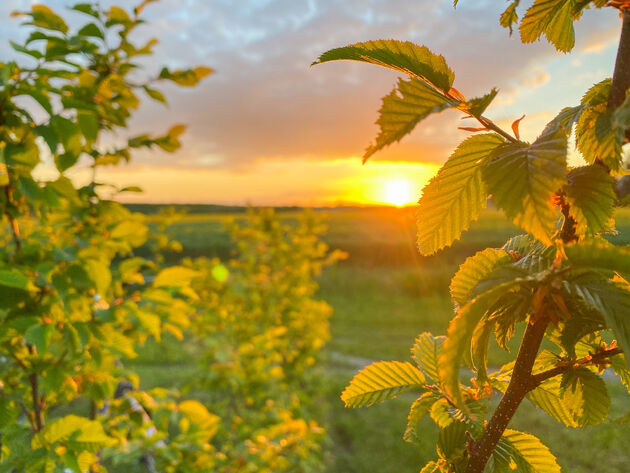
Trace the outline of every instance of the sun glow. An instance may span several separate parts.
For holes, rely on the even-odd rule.
[[[389,204],[399,207],[417,202],[416,190],[415,187],[411,181],[407,179],[389,179],[384,182],[383,189],[382,201]]]

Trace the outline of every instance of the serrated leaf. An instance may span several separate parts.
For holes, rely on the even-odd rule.
[[[406,429],[403,435],[403,439],[407,442],[413,442],[418,440],[418,436],[417,427],[422,418],[428,413],[432,406],[436,401],[435,395],[431,392],[427,392],[415,400],[410,409],[408,416]]]
[[[582,235],[592,235],[604,230],[613,214],[616,197],[614,189],[614,180],[600,165],[591,165],[572,169],[567,175],[567,184],[564,188],[567,200],[570,206],[570,214],[575,220],[577,224],[577,234]]]
[[[549,450],[539,439],[530,434],[508,429],[506,429],[501,440],[502,445],[508,447],[507,449],[512,457],[517,468],[516,471],[526,473],[561,473],[561,469],[552,453]]]
[[[449,92],[454,79],[454,73],[447,65],[443,56],[434,54],[427,48],[407,41],[387,40],[377,40],[364,42],[333,49],[324,53],[312,64],[318,64],[335,60],[352,60],[365,62],[393,69],[429,82],[444,92]]]
[[[544,33],[547,38],[559,51],[568,52],[572,50],[575,44],[575,34],[573,26],[572,7],[572,1],[565,1],[563,6],[555,11]]]
[[[455,106],[456,102],[450,100],[430,86],[419,80],[413,78],[409,80],[399,79],[397,87],[388,95],[384,97],[377,122],[380,128],[375,144],[369,146],[363,156],[363,162],[367,161],[372,155],[386,146],[398,141],[413,130],[418,123],[431,114],[439,112],[450,107]]]
[[[452,459],[461,454],[466,448],[468,439],[466,435],[468,428],[467,424],[459,422],[454,422],[439,431],[438,435],[437,452],[440,457],[447,460]]]
[[[586,368],[578,368],[564,373],[561,380],[562,398],[565,403],[572,410],[573,416],[577,421],[579,427],[593,426],[602,423],[608,416],[610,408],[610,397],[604,381],[602,378]]]
[[[509,263],[513,260],[508,253],[501,249],[488,248],[479,252],[465,260],[456,273],[450,283],[450,293],[453,300],[457,305],[463,305],[467,303],[472,296],[474,288],[484,279],[499,267]]]
[[[496,204],[503,209],[508,217],[543,243],[551,245],[551,237],[556,227],[556,212],[551,201],[554,193],[560,189],[566,181],[567,138],[564,129],[560,127],[549,127],[533,144],[517,143],[506,144],[494,150],[491,162],[483,168],[483,178]]]
[[[581,282],[573,285],[574,293],[580,297],[586,304],[600,312],[605,320],[608,327],[612,329],[616,339],[621,347],[625,350],[630,350],[630,319],[628,315],[630,312],[630,288],[626,283],[609,281],[604,279],[594,279],[590,281]]]
[[[461,308],[449,324],[446,340],[443,345],[443,350],[439,360],[439,375],[446,393],[450,396],[452,401],[466,413],[467,408],[462,403],[459,381],[459,375],[460,365],[465,354],[469,351],[471,341],[475,328],[486,312],[494,302],[503,295],[522,284],[520,280],[504,282],[498,285],[476,297]]]
[[[487,193],[482,178],[482,169],[484,164],[489,161],[492,151],[503,143],[503,138],[494,134],[484,134],[471,137],[461,143],[438,173],[423,190],[418,209],[418,246],[421,253],[430,254],[449,245],[460,236],[463,231],[469,228],[469,223],[477,219],[486,204]]]
[[[627,111],[630,110],[630,100],[626,99],[622,106],[616,109],[607,108],[612,82],[609,78],[595,85],[585,94],[582,100],[583,109],[577,122],[576,131],[576,143],[579,150],[587,162],[592,163],[598,158],[612,170],[617,170],[621,167],[622,147],[625,141],[625,133],[628,123]]]
[[[570,51],[574,45],[574,33],[572,11],[572,0],[536,0],[533,4],[526,12],[520,24],[520,33],[522,42],[529,43],[536,41],[544,33],[547,38],[558,50],[566,52]]]
[[[372,363],[358,373],[342,393],[341,398],[347,407],[360,407],[369,406],[396,397],[402,393],[415,388],[419,388],[425,385],[426,381],[422,373],[409,362],[387,361]]]
[[[608,273],[616,272],[621,273],[630,273],[630,248],[624,247],[616,246],[602,239],[596,241],[590,240],[565,246],[565,252],[568,264],[573,268],[598,270]]]
[[[630,369],[629,365],[626,361],[626,358],[624,354],[619,354],[610,358],[611,367],[617,376],[619,376],[620,380],[625,387],[630,394]]]
[[[511,36],[513,30],[513,25],[518,23],[518,15],[516,9],[520,2],[520,0],[514,0],[500,16],[500,25],[505,28],[509,28]]]
[[[438,360],[441,353],[442,345],[447,337],[442,336],[434,337],[430,332],[424,332],[417,337],[411,351],[413,359],[426,376],[433,381],[439,384],[440,382],[438,364]]]
[[[462,106],[460,108],[465,111],[471,115],[476,117],[480,117],[495,98],[498,92],[498,88],[494,88],[488,93],[481,97],[471,99]]]

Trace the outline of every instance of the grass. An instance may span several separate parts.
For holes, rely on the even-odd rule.
[[[344,409],[338,395],[359,366],[372,360],[409,359],[409,349],[416,335],[424,331],[443,335],[453,314],[448,289],[450,279],[465,258],[488,246],[498,247],[518,231],[500,213],[490,210],[452,247],[433,257],[420,257],[415,250],[415,219],[412,211],[405,209],[344,209],[328,211],[329,232],[325,237],[330,246],[350,252],[349,259],[320,276],[320,296],[335,309],[331,324],[331,339],[326,349],[326,363],[324,367],[325,405],[323,421],[331,438],[328,448],[329,473],[395,473],[416,472],[428,461],[435,458],[434,444],[436,429],[429,420],[422,421],[423,441],[420,445],[409,445],[402,441],[407,411],[414,398],[407,396],[367,409]],[[605,470],[609,473],[626,473],[630,462],[630,452],[627,448],[630,428],[609,422],[596,427],[574,430],[564,428],[531,405],[524,404],[514,418],[511,427],[537,434],[557,456],[565,472],[588,473]],[[224,214],[192,214],[169,228],[169,233],[183,244],[185,256],[210,256],[227,257],[234,249],[221,227],[232,216]],[[167,363],[161,364],[165,357],[162,352],[144,352],[138,368],[150,387],[165,382],[175,385],[186,376],[186,365],[177,353],[169,353]],[[628,395],[618,383],[609,383],[612,401],[611,417],[619,417],[629,410]],[[630,212],[623,210],[617,221],[621,234],[610,238],[616,243],[630,243]],[[490,349],[489,364],[498,367],[510,357],[494,344]],[[294,219],[295,210],[287,210],[283,215]]]

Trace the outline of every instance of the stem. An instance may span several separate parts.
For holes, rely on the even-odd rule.
[[[580,359],[564,363],[556,367],[532,376],[531,379],[534,388],[538,386],[546,380],[562,374],[570,369],[574,369],[585,365],[596,364],[614,356],[623,353],[623,350],[619,348],[612,348],[614,349],[609,349],[584,357]]]
[[[620,106],[626,99],[626,93],[630,86],[630,10],[620,10],[623,18],[621,35],[616,60],[608,106],[610,108],[615,108]]]
[[[33,406],[34,428],[36,432],[40,432],[44,425],[43,412],[42,400],[39,394],[39,382],[37,373],[33,372],[34,373],[29,374],[29,380],[31,387],[31,392]],[[33,355],[35,351],[32,345],[28,345],[28,350],[31,355]]]
[[[473,443],[467,468],[465,473],[483,473],[486,464],[514,414],[527,393],[532,389],[531,378],[531,372],[548,324],[548,319],[543,317],[528,324],[521,343],[509,385],[479,441]]]
[[[22,245],[19,226],[17,219],[16,220],[6,208],[5,213],[9,221],[14,242],[15,246],[15,251],[11,258],[11,259],[21,251]],[[8,184],[5,188],[5,194],[7,201],[7,205],[13,205],[12,194],[12,190]]]

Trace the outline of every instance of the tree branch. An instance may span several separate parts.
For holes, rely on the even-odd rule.
[[[615,108],[620,106],[626,99],[626,93],[630,86],[630,10],[624,9],[621,13],[623,20],[621,34],[612,81],[611,91],[608,104],[608,108]]]
[[[44,425],[43,412],[43,406],[41,398],[39,394],[39,383],[38,374],[34,372],[30,373],[28,378],[31,386],[31,392],[33,408],[33,426],[35,431],[37,432],[41,431]],[[33,345],[28,345],[28,351],[32,356],[35,352]]]
[[[562,374],[568,370],[591,364],[597,364],[623,352],[623,350],[619,348],[612,348],[575,360],[563,363],[556,367],[531,376],[532,389],[537,387],[546,380]]]
[[[487,425],[481,438],[471,446],[469,462],[465,473],[482,473],[490,457],[502,435],[521,402],[530,390],[531,372],[549,321],[546,317],[542,317],[528,324],[521,343],[509,385],[494,413]]]

